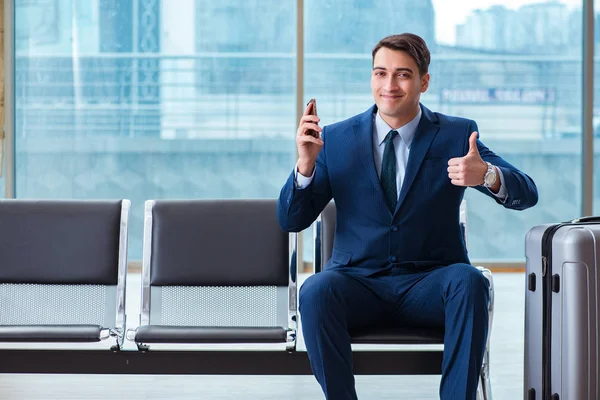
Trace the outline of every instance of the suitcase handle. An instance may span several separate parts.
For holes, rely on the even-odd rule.
[[[572,223],[576,223],[595,222],[600,222],[600,216],[584,216],[586,217],[581,217],[577,219],[570,221]]]

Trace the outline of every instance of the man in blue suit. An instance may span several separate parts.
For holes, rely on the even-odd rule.
[[[410,33],[385,37],[374,47],[371,84],[375,105],[364,113],[320,129],[318,116],[310,115],[310,104],[300,122],[296,139],[299,156],[296,167],[283,187],[278,202],[278,218],[283,230],[297,232],[309,227],[333,197],[336,205],[337,220],[332,258],[321,273],[310,276],[300,289],[299,304],[306,346],[313,372],[328,400],[357,400],[354,385],[350,332],[367,327],[396,325],[445,328],[444,347],[440,396],[443,400],[475,399],[488,329],[489,282],[469,261],[459,223],[459,207],[466,187],[474,187],[508,209],[523,210],[538,203],[537,189],[532,179],[489,150],[478,138],[475,121],[435,113],[420,104],[420,94],[428,89],[430,54],[423,39]],[[308,134],[311,129],[320,133],[317,137]]]

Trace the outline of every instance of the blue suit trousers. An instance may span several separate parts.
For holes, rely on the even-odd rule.
[[[332,268],[311,276],[305,281],[300,290],[299,303],[303,334],[312,370],[328,400],[357,400],[354,382],[350,332],[371,327],[393,326],[445,328],[444,347],[440,396],[442,400],[475,400],[478,381],[485,349],[488,329],[489,282],[477,268],[467,264],[453,264],[424,271],[404,268],[392,268],[371,276],[363,276],[352,273],[352,268]]]

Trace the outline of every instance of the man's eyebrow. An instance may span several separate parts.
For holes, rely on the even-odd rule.
[[[412,73],[414,73],[412,69],[410,68],[404,67],[400,67],[395,69],[396,72],[404,71]],[[374,65],[373,70],[381,70],[386,71],[386,68],[379,66],[375,66]]]

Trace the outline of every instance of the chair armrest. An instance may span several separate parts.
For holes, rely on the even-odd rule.
[[[490,288],[490,296],[488,309],[491,315],[494,309],[494,288],[492,272],[488,269],[480,266],[476,266],[477,269],[480,270],[485,277],[489,282]]]
[[[493,324],[494,302],[494,293],[495,293],[493,280],[492,273],[489,269],[479,266],[475,267],[482,272],[482,273],[489,282],[490,286],[490,291],[488,307],[488,330],[487,343],[486,348],[489,349],[492,329]]]

